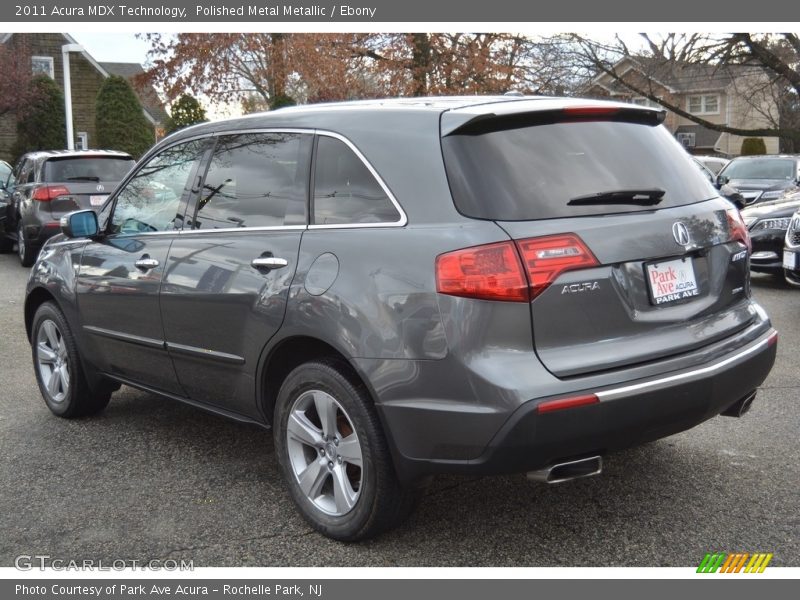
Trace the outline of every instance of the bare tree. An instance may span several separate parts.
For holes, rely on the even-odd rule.
[[[733,33],[716,35],[706,34],[670,34],[658,36],[640,34],[641,45],[633,49],[620,35],[610,41],[602,42],[575,34],[562,37],[560,42],[568,48],[585,77],[589,72],[606,74],[614,81],[634,94],[654,101],[676,114],[711,130],[742,136],[776,136],[787,142],[800,144],[800,123],[797,100],[800,96],[800,73],[797,69],[800,62],[800,41],[795,33],[767,34]],[[763,126],[748,128],[716,123],[694,114],[660,94],[661,87],[655,73],[670,68],[679,68],[687,66],[705,66],[710,74],[729,72],[738,97],[748,104],[748,108],[760,116]],[[628,76],[626,71],[618,72],[617,66],[622,58],[630,58],[639,63],[638,73],[644,76],[635,78]]]

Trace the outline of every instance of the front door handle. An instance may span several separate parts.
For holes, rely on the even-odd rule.
[[[265,269],[269,270],[282,268],[287,266],[288,262],[286,259],[268,256],[270,257],[262,257],[256,258],[251,261],[251,266],[257,269]]]
[[[159,261],[150,257],[148,255],[144,255],[134,263],[136,267],[142,270],[149,270],[159,266]]]

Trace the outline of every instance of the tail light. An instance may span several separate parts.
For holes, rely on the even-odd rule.
[[[748,230],[738,210],[734,208],[726,209],[727,218],[732,240],[741,242],[747,247],[748,251],[752,251],[752,244]]]
[[[532,299],[546,290],[555,279],[566,271],[593,267],[600,264],[593,254],[577,235],[573,234],[558,235],[526,239],[517,241],[517,245],[527,273],[530,285],[530,294]]]
[[[528,285],[521,263],[512,241],[478,246],[455,251],[440,255],[436,260],[436,271],[437,291],[444,294],[481,299],[524,302],[529,300]]]
[[[539,295],[561,274],[566,271],[597,266],[599,262],[576,234],[563,234],[520,240],[515,243],[510,241],[472,247],[443,254],[436,258],[436,275],[437,291],[444,294],[478,299],[527,302]]]
[[[69,190],[63,186],[43,186],[36,189],[32,195],[32,199],[41,202],[48,202],[60,196],[69,195]]]

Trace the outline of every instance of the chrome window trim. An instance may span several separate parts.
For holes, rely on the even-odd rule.
[[[281,231],[303,231],[308,229],[308,225],[291,225],[287,226],[269,226],[247,227],[218,228],[216,229],[187,229],[175,230],[181,235],[203,234],[216,233],[230,233],[235,232],[244,233],[248,232]]]
[[[184,228],[161,232],[144,232],[130,235],[142,235],[146,236],[155,235],[174,234],[185,235],[197,233],[209,233],[216,232],[223,233],[253,231],[287,231],[329,229],[346,229],[404,227],[408,224],[407,214],[386,183],[362,152],[344,135],[329,130],[310,128],[262,127],[228,130],[200,133],[173,141],[158,149],[158,153],[180,143],[203,139],[214,139],[222,136],[255,133],[282,133],[316,135],[334,138],[342,142],[351,149],[378,183],[400,216],[399,220],[391,222],[335,224],[309,224],[313,215],[308,214],[308,223],[304,225],[224,228],[216,229],[188,229]],[[149,160],[156,152],[146,154],[144,158]],[[131,174],[122,184],[126,183],[135,176]],[[115,193],[114,202],[119,194]]]
[[[330,137],[339,140],[349,147],[364,165],[383,190],[401,217],[398,221],[391,222],[369,223],[329,224],[310,224],[313,215],[309,214],[308,230],[323,229],[342,229],[394,227],[404,227],[408,222],[408,218],[404,210],[382,178],[368,160],[360,151],[349,139],[342,135],[331,131],[318,129],[314,132],[320,136]]]

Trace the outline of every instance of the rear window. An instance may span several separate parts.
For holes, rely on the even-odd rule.
[[[795,178],[795,161],[790,159],[750,159],[746,159],[733,161],[721,172],[730,179],[757,179],[780,180],[790,180]]]
[[[657,208],[685,205],[717,196],[716,190],[692,163],[685,151],[664,127],[628,122],[599,120],[540,124],[498,129],[483,125],[475,132],[450,134],[442,139],[443,153],[449,182],[457,209],[464,215],[475,218],[510,221],[544,219],[653,210],[647,206],[624,204],[568,205],[571,199],[595,194],[625,190],[664,190]]]
[[[130,158],[116,157],[74,157],[70,158],[49,159],[45,164],[43,181],[48,183],[53,182],[81,181],[96,182],[116,182],[121,181],[134,165],[134,160]]]

